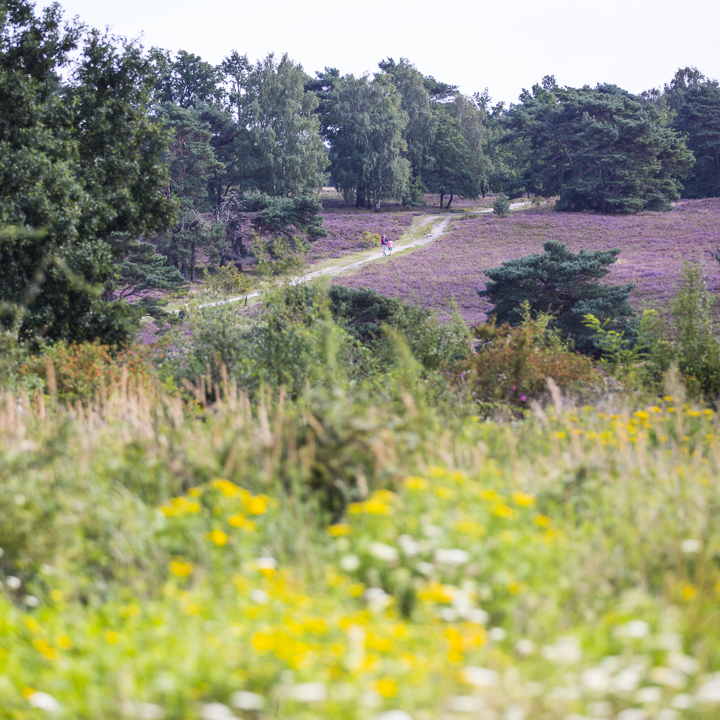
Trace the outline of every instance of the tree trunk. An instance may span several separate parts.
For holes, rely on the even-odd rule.
[[[376,214],[377,213],[379,213],[381,208],[381,201],[378,199],[377,198],[374,202],[374,206]]]
[[[182,265],[182,271],[183,276],[186,281],[189,281],[188,268],[187,263],[183,262]]]
[[[450,196],[449,200],[447,204],[446,209],[450,210],[449,209],[453,199],[454,195],[455,194],[451,193]]]
[[[365,207],[365,192],[363,187],[359,185],[356,190],[356,208]]]
[[[194,283],[196,279],[195,265],[196,261],[196,250],[194,242],[191,246],[191,265],[190,269],[191,279]]]
[[[481,195],[483,199],[486,197],[487,189],[485,182],[482,182],[481,185]]]
[[[444,193],[442,192],[440,192],[440,209],[443,209],[444,197]]]

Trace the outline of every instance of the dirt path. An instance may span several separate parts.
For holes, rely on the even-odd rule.
[[[357,261],[341,266],[334,266],[312,272],[293,278],[290,284],[298,285],[320,277],[334,277],[356,269],[369,262],[379,261],[383,258],[382,252],[378,250]],[[454,217],[448,216],[426,216],[427,221],[433,225],[429,232],[416,239],[403,243],[399,242],[395,243],[394,253],[411,248],[422,246],[435,240],[444,233],[450,221]],[[260,290],[249,294],[199,305],[198,308],[214,307],[237,302],[256,297],[262,294]],[[517,209],[528,203],[516,203],[511,205],[511,209]],[[472,213],[473,215],[492,212],[491,208]]]

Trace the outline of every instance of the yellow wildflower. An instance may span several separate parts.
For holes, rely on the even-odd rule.
[[[683,600],[687,602],[692,601],[697,596],[698,592],[697,587],[690,583],[688,583],[683,587],[681,595]]]
[[[53,601],[58,603],[64,601],[64,594],[61,590],[57,589],[52,589],[50,592],[50,596]]]
[[[416,476],[411,476],[406,478],[403,484],[406,489],[423,491],[427,489],[428,485],[428,481],[422,477]]]
[[[116,632],[111,630],[107,630],[104,634],[104,639],[110,644],[117,644],[119,637]]]
[[[68,636],[62,635],[58,640],[58,644],[60,648],[66,650],[71,648],[73,644],[71,640]]]
[[[208,533],[207,534],[208,539],[212,541],[215,545],[219,547],[223,546],[227,543],[228,539],[228,535],[220,530],[216,529]]]
[[[514,516],[515,512],[512,508],[504,504],[500,503],[493,507],[493,514],[497,516],[502,518],[509,519]]]
[[[516,504],[523,507],[531,506],[536,503],[536,498],[532,495],[521,492],[515,492],[513,495],[513,499]]]
[[[216,478],[211,481],[212,487],[218,489],[227,497],[233,497],[241,493],[241,488],[234,483],[225,479]]]
[[[193,571],[193,567],[192,563],[188,562],[184,562],[180,560],[172,560],[169,564],[169,569],[172,574],[178,577],[188,577]]]
[[[246,510],[249,514],[256,515],[262,515],[267,511],[268,505],[268,499],[263,495],[257,496],[243,497],[243,503]]]
[[[34,648],[43,655],[46,659],[51,660],[57,659],[58,655],[57,651],[44,639],[36,638],[32,643]]]
[[[552,522],[550,518],[545,515],[538,515],[535,519],[536,524],[540,527],[546,528],[550,526]]]
[[[338,537],[348,535],[352,533],[352,528],[349,524],[345,523],[339,523],[331,525],[327,528],[327,533],[333,537]]]
[[[251,642],[254,648],[259,651],[268,651],[274,649],[275,645],[275,640],[272,635],[262,632],[257,632],[252,636]]]
[[[392,678],[385,677],[380,679],[376,683],[376,690],[382,697],[389,698],[393,697],[397,694],[398,688],[398,684],[396,680]]]

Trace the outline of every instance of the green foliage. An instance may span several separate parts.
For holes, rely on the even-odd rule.
[[[716,323],[712,311],[718,300],[709,294],[705,285],[700,267],[696,265],[686,264],[684,267],[682,284],[671,304],[671,309],[676,333],[675,342],[675,361],[687,385],[688,392],[695,397],[702,396],[714,402],[720,395],[720,343],[718,339]]]
[[[121,383],[139,390],[149,390],[156,381],[150,362],[150,352],[148,347],[133,345],[119,353],[116,349],[98,342],[73,344],[60,341],[46,348],[41,354],[31,356],[18,367],[18,375],[22,378],[39,378],[46,393],[63,403],[86,402],[95,398],[100,393],[107,394],[113,387],[117,389]]]
[[[559,88],[551,77],[549,82],[533,86],[531,93],[524,89],[519,102],[506,115],[507,142],[521,143],[525,168],[521,182],[524,190],[548,197],[559,195],[557,207],[562,210],[597,210],[604,213],[632,213],[647,210],[669,209],[671,201],[679,197],[679,178],[691,167],[694,158],[682,139],[668,127],[655,107],[613,85],[599,85],[595,88]]]
[[[361,242],[364,247],[372,249],[376,248],[381,247],[381,237],[379,233],[373,233],[370,231],[363,231],[361,235]]]
[[[433,109],[437,122],[437,129],[431,149],[432,159],[423,170],[423,181],[429,191],[439,194],[442,208],[444,195],[451,195],[447,205],[448,210],[452,201],[452,196],[456,194],[463,197],[476,198],[480,192],[479,178],[473,169],[470,146],[463,134],[460,118],[444,105],[434,105]]]
[[[484,405],[495,406],[502,404],[523,408],[527,407],[530,400],[542,400],[548,396],[547,378],[552,378],[563,393],[587,394],[598,390],[602,383],[590,359],[572,351],[550,327],[553,319],[551,315],[542,313],[535,318],[531,317],[527,303],[523,309],[523,321],[516,327],[505,325],[498,327],[493,323],[475,328],[475,333],[483,342],[482,350],[470,359],[453,365],[449,374],[453,381],[467,388],[474,400]]]
[[[235,145],[236,156],[240,158],[238,185],[243,190],[253,189],[277,197],[293,197],[313,194],[323,187],[323,171],[327,164],[327,156],[319,134],[320,124],[315,112],[319,102],[314,94],[305,90],[305,84],[309,79],[300,65],[292,62],[286,53],[278,62],[271,53],[267,58],[258,62],[239,77],[242,92],[232,96],[238,115],[238,130]]]
[[[720,144],[720,86],[716,80],[708,81],[694,83],[682,94],[682,101],[673,125],[685,137],[689,150],[694,154],[695,162],[684,181],[683,196],[692,198],[720,196],[720,154],[717,149]]]
[[[305,268],[305,255],[307,246],[296,238],[288,238],[282,235],[275,235],[268,239],[254,238],[251,247],[254,255],[257,259],[257,267],[260,274],[264,279],[277,278],[289,278],[294,275],[300,274]]]
[[[561,242],[549,241],[543,244],[544,252],[505,262],[499,267],[484,272],[491,280],[486,282],[486,289],[477,293],[481,297],[487,297],[493,306],[492,314],[499,323],[519,324],[522,320],[522,305],[527,302],[532,313],[549,313],[555,316],[552,324],[574,341],[577,349],[584,353],[596,354],[597,348],[592,338],[593,332],[584,325],[583,317],[590,313],[604,321],[610,319],[610,330],[623,331],[634,312],[627,300],[633,285],[620,286],[600,285],[597,281],[608,274],[608,266],[616,261],[620,251],[616,249],[603,251],[572,253]]]
[[[150,68],[137,45],[117,42],[96,32],[86,33],[75,23],[62,28],[59,6],[53,5],[39,19],[25,0],[10,3],[0,30],[0,105],[5,108],[0,119],[0,227],[11,225],[17,229],[3,232],[0,243],[0,298],[7,311],[3,319],[6,327],[20,319],[20,338],[76,339],[106,338],[109,342],[123,342],[128,332],[126,308],[104,304],[99,298],[113,287],[116,274],[106,237],[115,232],[143,233],[164,228],[172,216],[173,204],[159,191],[166,178],[161,160],[167,138],[147,112],[147,92],[150,82]]]
[[[237,294],[241,295],[246,294],[252,288],[252,281],[245,273],[240,273],[234,265],[227,265],[219,269],[217,273],[208,276],[207,283],[207,287],[211,292]]]
[[[425,202],[424,195],[427,191],[427,189],[419,176],[413,175],[411,174],[408,180],[405,194],[403,197],[402,204],[407,207],[413,208],[422,206]]]
[[[500,193],[496,199],[493,204],[493,213],[499,217],[505,217],[510,214],[510,203],[507,197],[504,193]]]
[[[402,107],[402,96],[388,76],[380,73],[372,81],[365,77],[358,78],[348,75],[335,82],[330,103],[330,123],[337,128],[330,149],[330,176],[334,186],[349,200],[354,199],[359,207],[373,203],[376,212],[380,210],[381,201],[404,196],[411,165],[402,155],[405,145],[403,133],[408,123],[408,115]]]

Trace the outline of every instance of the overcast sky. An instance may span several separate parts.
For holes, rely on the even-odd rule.
[[[311,75],[327,66],[339,68],[340,74],[374,72],[380,59],[406,57],[423,73],[459,86],[466,95],[487,87],[494,101],[515,102],[520,91],[552,73],[560,85],[578,86],[612,82],[634,93],[669,82],[678,67],[697,66],[707,77],[720,78],[720,44],[717,39],[720,22],[720,0],[538,0],[443,2],[436,0],[372,0],[325,2],[318,0],[142,0],[60,0],[67,17],[79,16],[86,24],[132,38],[141,38],[145,47],[156,46],[175,51],[184,49],[216,65],[234,49],[254,61],[272,52],[288,55]]]

